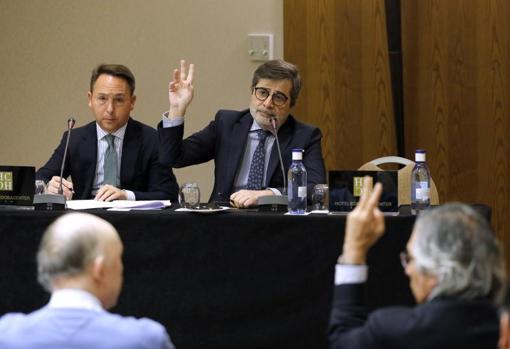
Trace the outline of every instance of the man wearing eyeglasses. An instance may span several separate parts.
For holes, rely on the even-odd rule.
[[[307,171],[308,197],[310,198],[313,185],[325,182],[325,173],[321,147],[322,134],[318,128],[299,122],[289,113],[297,100],[301,86],[300,75],[295,65],[281,60],[271,60],[258,67],[253,75],[249,108],[241,111],[222,110],[218,111],[213,121],[204,129],[183,140],[184,114],[193,97],[193,63],[189,67],[189,71],[187,75],[185,62],[181,61],[180,69],[174,70],[173,80],[169,83],[169,112],[165,113],[162,121],[158,126],[160,141],[160,158],[163,163],[177,168],[206,162],[215,159],[215,181],[210,201],[230,202],[236,207],[248,207],[256,204],[258,197],[269,195],[281,195],[284,183],[272,126],[274,120],[281,148],[284,170],[286,174],[291,163],[291,149],[296,148],[304,148],[303,161]]]
[[[93,70],[88,95],[88,104],[95,117],[95,121],[72,131],[63,174],[64,178],[60,179],[60,172],[67,135],[67,131],[54,153],[45,165],[37,171],[36,178],[47,182],[46,193],[58,194],[61,182],[64,195],[69,199],[95,199],[100,201],[125,200],[176,200],[178,188],[175,177],[170,167],[161,165],[158,158],[159,146],[155,129],[131,118],[130,113],[134,109],[136,98],[134,94],[135,86],[135,79],[131,71],[126,66],[110,64],[101,64]],[[69,175],[73,180],[66,180]]]
[[[447,204],[423,213],[417,219],[406,252],[401,255],[402,264],[410,280],[410,287],[418,305],[414,307],[392,307],[376,310],[368,316],[364,304],[364,289],[367,276],[366,256],[369,249],[384,233],[384,218],[377,205],[382,191],[381,185],[377,183],[371,194],[369,184],[365,182],[362,196],[356,208],[348,215],[342,254],[338,261],[335,278],[335,293],[330,325],[330,338],[331,348],[408,348],[432,348],[436,349],[457,348],[497,348],[499,324],[496,302],[501,292],[504,278],[504,267],[500,247],[487,221],[467,205],[455,203]]]

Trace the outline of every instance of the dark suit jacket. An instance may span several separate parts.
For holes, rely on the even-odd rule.
[[[249,110],[238,111],[220,110],[216,115],[214,120],[204,129],[183,140],[184,125],[163,129],[161,121],[158,127],[160,142],[160,159],[162,163],[177,168],[206,162],[215,159],[215,179],[214,186],[210,201],[228,201],[233,191],[235,177],[242,162],[249,131],[253,121]],[[325,171],[321,148],[321,142],[322,134],[318,128],[300,122],[290,116],[278,132],[284,166],[286,174],[292,161],[291,149],[296,148],[304,148],[303,163],[307,170],[308,193],[310,199],[314,184],[325,183]],[[272,149],[267,170],[267,187],[283,189],[283,179],[278,159],[276,144]]]
[[[169,200],[176,201],[178,189],[175,177],[170,167],[160,165],[158,158],[158,140],[156,130],[135,120],[130,118],[128,122],[123,143],[120,176],[120,187],[134,192],[137,200]],[[97,138],[96,123],[95,121],[72,131],[64,171],[64,178],[71,176],[75,192],[73,199],[90,199],[97,163]],[[54,176],[59,176],[67,134],[66,130],[60,143],[47,163],[37,171],[36,178],[48,181]]]
[[[344,348],[352,349],[365,348],[376,349],[380,348],[397,349],[450,349],[454,348],[471,349],[488,349],[497,348],[499,333],[499,322],[497,310],[488,300],[479,300],[467,301],[443,298],[435,299],[415,307],[389,307],[374,311],[368,318],[364,306],[364,283],[335,286],[335,296],[330,325],[330,338],[331,348],[337,349]]]

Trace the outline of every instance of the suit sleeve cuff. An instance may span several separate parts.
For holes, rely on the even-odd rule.
[[[335,273],[335,285],[350,284],[358,284],[363,283],[367,281],[368,273],[368,266],[366,265],[339,264],[338,264],[337,263]]]
[[[184,117],[178,117],[168,118],[168,114],[169,112],[168,111],[162,114],[162,124],[163,128],[167,128],[172,127],[183,125],[184,121]]]

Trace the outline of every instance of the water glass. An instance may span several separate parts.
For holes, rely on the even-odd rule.
[[[312,209],[315,210],[328,210],[329,200],[329,188],[327,184],[316,184],[314,187],[312,195]]]
[[[44,194],[44,193],[46,189],[46,183],[42,180],[35,180],[35,187],[34,194],[37,195]]]
[[[198,209],[200,205],[200,189],[196,183],[184,183],[180,188],[178,197],[179,203],[182,208],[194,209]]]

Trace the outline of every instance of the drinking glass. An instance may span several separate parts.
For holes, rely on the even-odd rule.
[[[329,188],[327,184],[316,184],[314,187],[312,195],[312,209],[315,210],[328,210],[329,200]]]
[[[178,199],[180,206],[184,208],[193,209],[198,209],[200,205],[200,189],[196,183],[185,183],[180,187]]]

